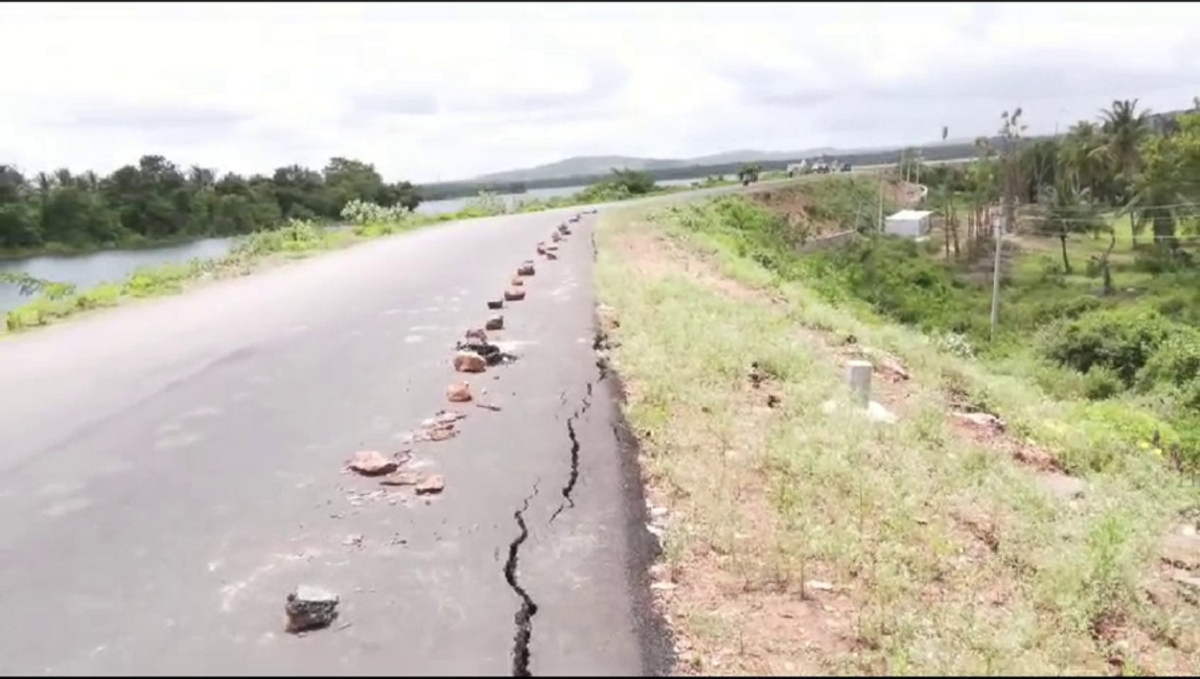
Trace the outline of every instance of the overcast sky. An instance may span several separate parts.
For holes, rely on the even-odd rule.
[[[8,4],[0,7],[0,37],[9,65],[0,81],[0,159],[30,171],[67,167],[107,172],[151,152],[178,162],[252,174],[295,162],[318,168],[332,155],[372,161],[388,180],[436,181],[596,154],[686,157],[747,148],[784,151],[826,146],[846,148],[926,142],[938,138],[944,124],[957,139],[996,131],[1002,110],[1021,104],[1032,132],[1053,132],[1119,98],[1135,98],[1156,111],[1186,107],[1200,91],[1200,5],[1193,3],[1085,3],[830,3],[360,4],[356,3]]]

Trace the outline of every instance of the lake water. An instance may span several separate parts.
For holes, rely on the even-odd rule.
[[[0,259],[0,272],[21,272],[39,278],[56,282],[71,283],[81,290],[106,282],[119,282],[125,280],[137,269],[198,259],[218,258],[228,253],[234,244],[234,238],[211,238],[177,245],[133,250],[113,250],[80,255],[56,255],[7,260]],[[522,194],[500,195],[511,205],[519,201],[570,195],[582,190],[582,186],[543,189],[534,189]],[[423,214],[443,214],[456,212],[464,208],[471,198],[456,198],[422,203],[416,212]],[[19,306],[30,299],[20,295],[16,286],[0,284],[0,314]],[[669,186],[689,185],[696,179],[660,181],[658,185]]]

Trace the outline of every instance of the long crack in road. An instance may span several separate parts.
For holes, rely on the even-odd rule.
[[[8,583],[10,616],[0,626],[0,670],[6,673],[89,674],[495,674],[506,660],[513,675],[580,673],[634,676],[666,666],[646,654],[663,640],[647,640],[644,551],[630,535],[646,528],[627,518],[628,465],[611,432],[614,405],[597,396],[608,370],[596,337],[589,269],[595,258],[594,217],[541,214],[454,224],[375,243],[15,339],[0,347],[0,368],[11,388],[0,394],[0,518],[0,575]],[[284,603],[305,624],[292,635],[284,632]],[[480,330],[463,348],[463,329],[482,328],[485,312],[490,334]],[[543,478],[562,478],[554,493],[538,492]],[[501,560],[502,580],[481,554]],[[473,401],[481,415],[469,418],[460,408]],[[570,248],[577,237],[591,247]]]

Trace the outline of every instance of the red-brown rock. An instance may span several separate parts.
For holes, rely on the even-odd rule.
[[[506,301],[519,301],[524,299],[525,295],[525,291],[520,288],[511,288],[505,291],[504,296]]]
[[[387,486],[408,486],[415,485],[421,480],[416,472],[397,472],[387,476],[380,480],[380,484]]]
[[[388,474],[397,470],[399,465],[396,461],[388,458],[376,451],[360,451],[355,453],[349,464],[350,469],[358,473],[368,476],[374,476]]]
[[[459,382],[450,385],[447,389],[447,399],[452,402],[468,402],[472,400],[472,396],[469,385],[464,382]]]
[[[497,315],[488,319],[485,324],[485,328],[490,331],[494,331],[501,330],[504,325],[504,319],[502,315]]]
[[[478,353],[467,351],[458,351],[454,357],[453,364],[456,371],[468,373],[477,373],[486,371],[486,361]]]
[[[517,273],[520,276],[533,276],[535,272],[534,266],[532,262],[527,262],[522,264],[522,266],[518,268]]]
[[[444,478],[440,475],[431,475],[424,478],[415,485],[414,489],[417,495],[436,494],[441,493],[444,488]]]

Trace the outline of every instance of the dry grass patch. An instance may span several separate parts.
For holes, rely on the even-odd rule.
[[[1093,478],[1083,498],[1063,499],[1013,449],[997,455],[1000,443],[1041,451],[1028,411],[1048,418],[1070,412],[1069,405],[1031,401],[1025,387],[937,353],[928,342],[906,330],[861,323],[710,242],[623,215],[608,216],[599,234],[598,284],[618,346],[612,358],[627,387],[627,416],[642,442],[649,499],[670,511],[659,593],[678,638],[681,674],[990,674],[1200,672],[1196,608],[1178,597],[1172,606],[1154,604],[1145,589],[1159,536],[1174,520],[1183,490],[1149,469],[1129,467],[1124,475]],[[828,416],[822,405],[843,397],[841,348],[848,336],[903,358],[911,380],[876,380],[882,402],[902,417],[896,425],[878,425],[844,409]],[[997,439],[962,435],[946,414],[946,382],[965,384],[976,401],[1003,404],[1015,434]],[[755,388],[751,363],[765,376]]]

